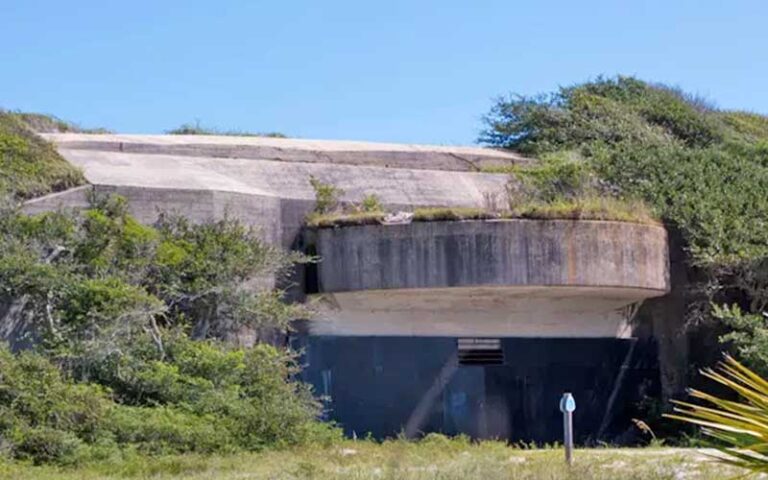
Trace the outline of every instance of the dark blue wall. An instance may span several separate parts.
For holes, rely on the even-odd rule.
[[[658,373],[655,344],[646,341],[613,339],[534,339],[512,338],[502,339],[505,364],[493,366],[463,366],[457,364],[456,339],[443,337],[341,337],[300,335],[292,339],[294,347],[303,349],[306,366],[302,378],[313,385],[317,394],[329,396],[327,417],[339,423],[348,435],[363,436],[370,433],[377,438],[391,437],[405,431],[412,436],[433,431],[452,435],[462,433],[478,438],[496,438],[518,441],[553,442],[562,438],[562,417],[558,409],[559,397],[566,391],[573,392],[578,406],[574,419],[577,442],[595,442],[602,426],[601,440],[614,441],[631,428],[631,418],[638,415],[637,406],[644,396],[657,393]]]

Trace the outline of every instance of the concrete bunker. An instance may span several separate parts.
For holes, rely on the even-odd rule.
[[[305,378],[330,399],[330,417],[340,422],[350,434],[370,432],[383,437],[403,432],[411,437],[430,431],[514,440],[556,441],[559,434],[559,415],[554,402],[565,389],[575,393],[584,406],[576,415],[581,441],[618,433],[611,430],[613,420],[626,412],[616,406],[633,402],[623,383],[645,384],[643,378],[653,367],[653,345],[632,339],[632,316],[643,299],[664,295],[670,289],[666,230],[661,226],[609,221],[499,219],[495,220],[421,222],[404,225],[367,225],[305,230],[305,240],[321,258],[313,282],[318,316],[306,325],[300,344],[306,349],[308,362]]]
[[[488,221],[424,222],[398,226],[368,225],[321,229],[304,228],[306,216],[314,208],[314,194],[307,180],[311,174],[344,189],[343,202],[354,202],[373,191],[390,210],[438,206],[481,207],[485,193],[504,191],[508,175],[479,172],[483,166],[507,165],[528,161],[511,153],[489,149],[260,138],[57,134],[46,136],[69,162],[81,168],[91,185],[35,199],[24,207],[31,213],[63,207],[84,208],[88,189],[125,195],[132,213],[142,222],[153,223],[159,210],[173,210],[199,222],[229,214],[262,230],[267,241],[283,248],[312,248],[322,261],[308,269],[311,279],[300,283],[296,297],[307,298],[318,307],[318,317],[298,325],[287,341],[304,352],[303,378],[328,399],[327,415],[351,434],[381,437],[439,432],[485,438],[545,442],[558,440],[562,427],[557,402],[565,389],[574,393],[579,404],[575,418],[577,441],[620,438],[644,393],[653,396],[659,388],[658,354],[653,338],[635,338],[631,319],[636,306],[645,299],[666,294],[669,288],[667,233],[660,225],[599,221],[509,219]]]

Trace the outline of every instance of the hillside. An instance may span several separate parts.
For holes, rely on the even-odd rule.
[[[85,180],[81,172],[62,158],[52,145],[38,136],[35,131],[73,131],[77,127],[49,116],[10,112],[0,110],[0,193],[6,192],[16,199],[27,199],[49,193],[63,190],[84,184]]]

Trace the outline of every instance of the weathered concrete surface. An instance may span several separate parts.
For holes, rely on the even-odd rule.
[[[648,290],[623,288],[539,286],[453,287],[449,288],[377,290],[320,294],[315,301],[317,314],[308,325],[309,332],[315,335],[344,336],[391,336],[504,337],[537,338],[628,338],[632,336],[631,309],[625,308],[628,304],[639,302],[648,296]]]
[[[647,289],[649,297],[664,294],[669,290],[669,270],[666,230],[662,227],[621,222],[554,220],[513,220],[494,221],[418,222],[407,225],[373,225],[317,229],[315,244],[322,261],[318,267],[319,292],[340,292],[360,290],[505,285],[612,287]]]
[[[142,221],[152,223],[159,212],[173,210],[199,221],[218,217],[226,211],[236,214],[246,223],[260,227],[270,239],[288,248],[296,240],[306,216],[314,207],[315,193],[309,182],[310,175],[343,189],[340,200],[350,203],[360,202],[365,195],[375,193],[383,204],[393,208],[411,208],[415,206],[482,206],[486,194],[501,194],[508,180],[507,175],[436,170],[410,169],[233,158],[216,158],[178,155],[118,153],[109,151],[59,149],[60,153],[71,163],[82,168],[88,181],[99,190],[119,193],[128,199],[132,212]],[[62,207],[82,207],[86,195],[81,188],[33,200],[26,205],[29,212]]]
[[[284,162],[362,165],[397,168],[466,171],[476,171],[482,167],[524,163],[531,160],[507,151],[488,148],[400,144],[350,141],[293,139],[237,136],[185,135],[53,134],[45,134],[44,137],[62,149],[97,150],[103,151],[148,154],[162,154],[205,157],[273,160]]]
[[[632,305],[649,298],[665,294],[669,288],[666,230],[656,226],[601,221],[570,221],[506,220],[498,221],[436,222],[386,226],[381,225],[319,229],[310,233],[321,262],[317,267],[318,315],[310,325],[310,332],[317,335],[396,336],[491,336],[588,338],[593,337],[631,337]]]

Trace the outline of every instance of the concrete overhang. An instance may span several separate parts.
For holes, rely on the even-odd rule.
[[[506,336],[543,337],[625,337],[631,334],[630,322],[634,305],[647,298],[663,295],[669,291],[669,269],[666,231],[662,226],[608,221],[536,220],[515,219],[494,221],[425,222],[402,225],[371,225],[309,230],[305,235],[322,260],[317,266],[318,304],[320,313],[310,326],[313,333],[343,335]]]

